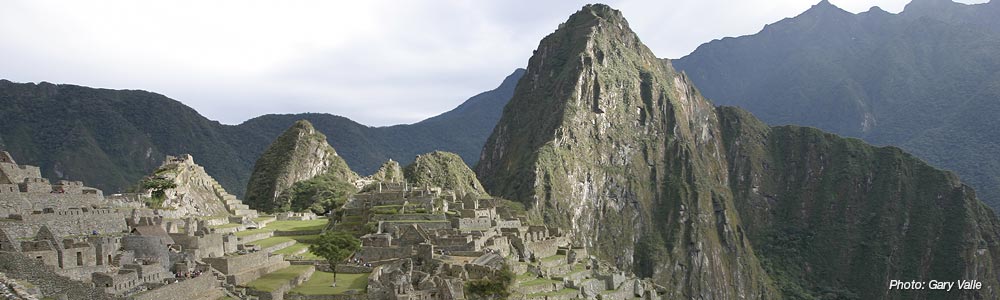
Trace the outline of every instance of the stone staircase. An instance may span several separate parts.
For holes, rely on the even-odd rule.
[[[225,204],[227,210],[235,216],[242,217],[257,218],[260,214],[255,210],[251,209],[234,195],[229,194],[213,177],[210,182],[216,196],[220,198]]]

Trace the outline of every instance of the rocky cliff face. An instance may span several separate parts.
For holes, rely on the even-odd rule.
[[[452,190],[461,195],[472,193],[479,195],[488,195],[477,178],[475,173],[465,164],[461,157],[454,153],[439,151],[429,153],[420,155],[415,158],[414,162],[407,166],[403,171],[407,180],[413,185],[417,187],[429,186],[430,187],[439,187]]]
[[[744,218],[743,227],[771,275],[785,293],[793,298],[821,295],[829,295],[839,299],[997,299],[998,286],[1000,222],[992,210],[976,198],[972,189],[961,183],[955,175],[932,167],[895,147],[876,148],[856,139],[847,139],[811,128],[788,126],[769,128],[745,111],[723,106],[719,111],[730,169],[729,181],[736,198],[737,209]],[[955,290],[948,292],[912,291],[888,291],[887,279],[928,281],[980,280],[985,287],[979,291]]]
[[[404,174],[403,170],[399,163],[391,159],[386,162],[372,175],[369,177],[373,180],[385,182],[396,183],[401,183],[405,181]]]
[[[180,217],[185,216],[216,216],[229,214],[225,202],[227,198],[236,199],[232,195],[228,194],[214,178],[207,174],[204,168],[194,162],[194,158],[190,154],[177,157],[168,156],[159,168],[149,178],[161,178],[173,183],[175,187],[164,190],[164,197],[161,207],[169,211],[172,216]],[[147,196],[150,191],[146,190]]]
[[[894,148],[877,148],[810,129],[791,127],[768,128],[743,111],[716,108],[701,96],[685,75],[675,71],[668,61],[659,60],[639,41],[619,12],[602,5],[588,5],[542,41],[486,146],[476,169],[489,193],[527,203],[532,216],[567,230],[574,241],[607,261],[667,287],[666,299],[758,299],[838,297],[847,299],[965,297],[991,298],[998,287],[992,258],[998,234],[996,216],[951,175],[934,169]],[[982,290],[965,294],[936,294],[927,290],[901,294],[887,291],[888,280],[935,280],[974,279],[986,282]]]
[[[527,202],[536,216],[569,230],[573,239],[619,267],[653,278],[671,292],[666,298],[759,299],[777,296],[745,237],[728,184],[727,168],[718,120],[711,104],[699,95],[686,78],[656,58],[631,30],[619,12],[601,4],[585,6],[540,43],[511,101],[485,147],[477,171],[492,194]]]
[[[309,121],[300,120],[278,137],[261,156],[257,161],[247,187],[246,200],[251,207],[260,210],[272,212],[284,209],[290,203],[281,203],[286,201],[282,200],[281,193],[297,182],[310,179],[321,174],[329,174],[346,182],[353,182],[360,177],[351,170],[346,163],[327,142],[326,136],[316,130]]]

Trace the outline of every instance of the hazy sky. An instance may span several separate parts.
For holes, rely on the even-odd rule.
[[[523,67],[541,39],[587,2],[569,1],[350,1],[83,1],[5,0],[0,3],[0,78],[20,82],[52,82],[118,89],[140,89],[160,93],[191,106],[210,119],[234,125],[260,114],[274,113],[320,112],[341,115],[372,126],[411,123],[447,111],[471,96],[493,88],[515,68]],[[718,38],[756,33],[766,24],[801,13],[819,0],[697,0],[629,1],[605,1],[623,12],[633,29],[659,57],[674,58],[684,56],[703,43]],[[856,13],[877,5],[890,12],[899,12],[909,0],[832,0],[833,4]]]

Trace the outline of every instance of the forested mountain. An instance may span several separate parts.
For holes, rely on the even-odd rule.
[[[191,153],[229,191],[242,197],[255,161],[276,138],[298,120],[306,119],[329,138],[329,142],[352,168],[362,174],[374,173],[382,163],[391,158],[407,165],[419,154],[440,150],[457,153],[470,165],[477,162],[482,145],[492,129],[523,70],[516,70],[495,89],[472,97],[453,110],[414,124],[383,127],[371,127],[331,114],[264,115],[234,126],[211,121],[182,103],[158,94],[144,91],[99,89],[70,85],[19,83],[0,80],[0,147],[10,152],[22,163],[41,166],[44,176],[53,179],[82,180],[109,193],[124,191],[158,166],[167,154]]]
[[[900,14],[892,14],[875,7],[866,12],[853,14],[823,1],[801,14],[767,26],[757,34],[708,42],[689,55],[671,62],[679,69],[684,71],[715,104],[741,106],[771,125],[792,124],[816,127],[839,134],[861,138],[873,144],[899,146],[936,166],[955,171],[978,192],[980,198],[996,209],[1000,203],[1000,119],[1000,30],[1000,5],[993,3],[966,5],[944,0],[914,0]]]

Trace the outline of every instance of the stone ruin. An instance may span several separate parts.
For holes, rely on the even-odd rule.
[[[511,299],[566,299],[587,298],[616,299],[658,299],[660,294],[650,282],[607,267],[598,268],[597,260],[589,256],[585,248],[571,247],[571,241],[558,229],[540,225],[531,225],[526,216],[514,214],[500,199],[480,197],[474,194],[456,195],[451,191],[428,187],[415,188],[405,183],[389,183],[375,182],[350,199],[335,219],[334,229],[349,231],[362,231],[362,226],[373,232],[361,236],[362,249],[349,260],[372,266],[367,288],[368,299],[466,299],[473,295],[465,295],[465,284],[470,281],[498,278],[505,269],[515,274]]]

